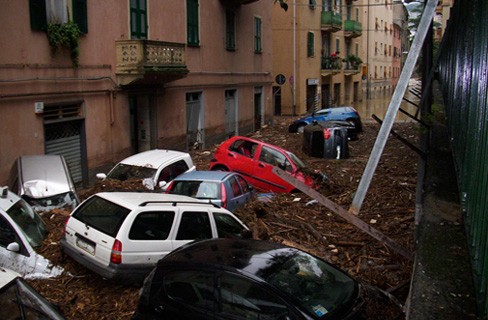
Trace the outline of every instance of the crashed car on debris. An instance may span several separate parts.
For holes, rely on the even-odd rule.
[[[268,192],[284,193],[298,191],[295,187],[274,174],[272,170],[275,166],[278,167],[303,183],[313,188],[318,188],[318,182],[322,182],[326,179],[325,175],[318,171],[309,171],[304,162],[291,152],[276,146],[257,140],[240,136],[235,136],[223,142],[217,149],[210,163],[210,170],[232,171],[241,174],[252,186],[261,191]]]
[[[209,200],[214,203],[233,212],[237,209],[243,207],[248,200],[253,196],[253,189],[244,178],[237,173],[233,172],[209,171],[194,171],[185,173],[172,180],[166,190],[166,193],[183,195],[204,200]]]
[[[48,260],[36,252],[35,249],[41,246],[46,236],[46,230],[45,225],[41,218],[32,208],[27,202],[12,192],[10,192],[6,186],[0,189],[0,266],[11,269],[19,273],[26,278],[43,278],[54,277],[62,274],[63,269],[54,265]]]
[[[22,278],[20,274],[11,270],[0,267],[0,319],[14,319],[18,320],[29,319],[40,319],[61,320],[66,318],[58,311],[56,307],[49,302],[34,289]]]
[[[209,202],[179,195],[137,192],[108,192],[94,194],[75,209],[66,223],[65,234],[61,241],[62,251],[82,265],[105,278],[128,283],[140,283],[161,258],[178,247],[196,239],[217,238],[249,237],[249,229],[233,214],[227,210]]]
[[[10,173],[8,185],[10,189],[28,202],[36,211],[47,211],[56,208],[65,208],[74,209],[79,203],[74,184],[64,157],[60,155],[25,155],[18,158],[13,165]]]
[[[155,149],[153,150],[145,151],[131,156],[121,161],[110,170],[108,174],[100,173],[96,175],[98,179],[111,179],[123,181],[134,178],[143,179],[143,184],[147,189],[152,190],[156,188],[161,188],[165,189],[166,184],[183,173],[196,170],[190,155],[184,152],[169,150]]]
[[[319,111],[315,111],[296,120],[289,126],[288,131],[292,133],[303,132],[304,127],[316,121],[345,121],[354,126],[356,130],[355,131],[356,133],[360,133],[363,131],[361,118],[359,114],[353,107],[349,106],[343,106],[341,107],[336,107],[318,110]]]
[[[365,307],[362,285],[341,270],[327,262],[301,250],[273,242],[261,240],[212,239],[193,242],[174,251],[159,261],[156,267],[146,279],[140,293],[137,310],[131,319],[178,319],[182,320],[199,319],[269,319],[286,320],[359,319]]]

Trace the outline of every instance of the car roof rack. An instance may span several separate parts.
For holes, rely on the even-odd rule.
[[[143,207],[148,205],[149,204],[155,204],[162,203],[160,204],[167,203],[171,203],[173,207],[174,206],[177,206],[177,204],[201,204],[199,205],[206,204],[210,204],[217,208],[220,208],[220,206],[219,206],[211,201],[212,200],[208,200],[208,202],[200,201],[179,201],[171,200],[173,201],[168,200],[166,201],[160,200],[162,201],[146,201],[139,204],[139,206]]]

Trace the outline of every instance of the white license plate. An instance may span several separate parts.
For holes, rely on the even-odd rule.
[[[83,250],[92,255],[95,255],[95,246],[88,243],[79,238],[77,238],[76,241],[76,245]]]

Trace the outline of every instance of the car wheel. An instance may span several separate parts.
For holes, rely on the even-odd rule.
[[[229,171],[225,166],[221,165],[217,165],[215,166],[210,170],[215,171]]]
[[[305,126],[306,125],[302,124],[298,126],[297,129],[297,133],[303,133],[304,131]]]
[[[355,127],[356,129],[357,125],[356,120],[352,119],[347,119],[346,121],[351,125]]]

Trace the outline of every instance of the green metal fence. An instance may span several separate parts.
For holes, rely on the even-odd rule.
[[[460,193],[461,204],[465,215],[465,226],[468,239],[479,313],[480,318],[486,318],[488,308],[487,285],[488,277],[488,123],[488,24],[485,20],[488,15],[488,0],[473,0],[471,1],[456,1],[451,11],[451,16],[439,50],[438,67],[438,78],[446,107],[446,113]]]

